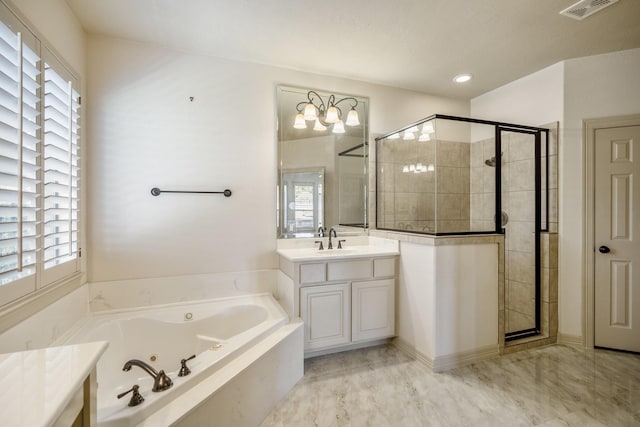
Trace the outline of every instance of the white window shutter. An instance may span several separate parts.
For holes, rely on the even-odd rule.
[[[68,76],[63,67],[57,63],[54,57],[45,50],[44,73],[44,135],[43,182],[44,186],[43,241],[44,282],[49,282],[77,271],[78,249],[78,215],[79,211],[78,198],[79,176],[79,125],[80,95],[74,87],[75,80]]]
[[[30,33],[14,18],[7,18],[4,9],[1,16],[4,22],[0,22],[0,303],[5,303],[34,291],[36,287],[38,237],[38,191],[40,136],[40,70],[40,57],[34,52],[39,50]]]

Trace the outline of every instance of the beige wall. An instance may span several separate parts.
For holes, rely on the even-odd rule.
[[[88,42],[88,97],[90,150],[88,159],[89,213],[89,281],[103,281],[129,278],[252,270],[278,268],[275,255],[276,231],[276,173],[275,86],[280,83],[362,95],[370,98],[370,135],[380,134],[435,112],[460,115],[468,115],[468,102],[434,97],[378,85],[178,52],[157,46],[91,35]],[[232,189],[233,197],[169,195],[151,196],[148,191],[155,186],[168,189]]]

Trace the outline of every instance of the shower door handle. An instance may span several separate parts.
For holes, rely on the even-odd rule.
[[[598,249],[599,252],[605,254],[610,252],[610,248],[606,246],[602,245],[604,246],[600,246]]]

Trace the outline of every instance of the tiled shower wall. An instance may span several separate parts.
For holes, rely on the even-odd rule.
[[[378,206],[377,215],[378,227],[382,228],[432,233],[439,232],[469,232],[470,210],[470,173],[469,169],[470,153],[470,144],[464,142],[440,141],[396,140],[398,141],[382,143],[377,153],[378,158],[377,167],[378,190],[377,197]],[[415,168],[419,163],[428,169],[423,172],[406,171],[411,165]]]

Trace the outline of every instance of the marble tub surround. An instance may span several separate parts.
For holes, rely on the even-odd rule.
[[[384,346],[319,357],[305,361],[305,376],[262,423],[261,427],[282,426],[388,426],[631,426],[640,424],[640,410],[637,404],[638,385],[640,381],[640,356],[603,350],[583,351],[568,347],[555,345],[542,348],[528,350],[441,373],[433,373],[392,346]]]
[[[36,426],[71,425],[82,410],[87,412],[81,416],[86,421],[92,420],[90,425],[96,425],[95,408],[95,365],[108,346],[107,342],[92,342],[92,343],[48,348],[5,354],[0,354],[0,375],[4,392],[0,401],[0,418],[5,426]]]
[[[0,331],[0,353],[6,353],[44,348],[50,346],[71,328],[75,324],[88,315],[89,309],[88,303],[89,295],[88,287],[86,284],[69,293],[43,309],[19,323],[4,331]]]
[[[193,275],[139,279],[89,283],[89,307],[92,312],[117,309],[124,309],[154,305],[211,299],[232,296],[255,294],[268,292],[275,295],[277,275],[275,270],[258,270],[252,271]]]

